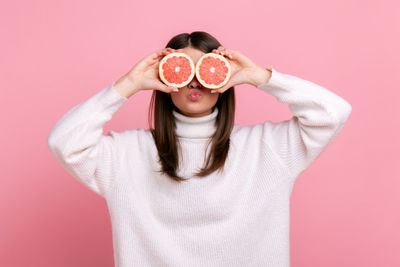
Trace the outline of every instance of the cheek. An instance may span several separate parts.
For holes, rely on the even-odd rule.
[[[175,92],[177,93],[173,92],[175,93],[170,93],[171,99],[175,101],[177,101],[181,99],[182,99],[184,94],[181,92]]]
[[[170,94],[172,102],[176,105],[178,105],[184,102],[185,101],[184,96],[184,94],[180,92],[176,93],[172,93]]]
[[[218,93],[209,93],[208,96],[208,98],[216,102],[218,99],[220,94]]]

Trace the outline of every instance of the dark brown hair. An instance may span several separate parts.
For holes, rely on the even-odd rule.
[[[158,151],[159,161],[162,167],[159,172],[164,173],[172,179],[179,182],[186,180],[176,174],[179,166],[178,147],[181,148],[175,133],[176,126],[174,117],[172,111],[177,109],[173,103],[170,94],[154,89],[151,99],[149,110],[149,127],[156,145]],[[218,169],[222,172],[227,157],[230,145],[230,135],[234,125],[235,105],[235,100],[234,87],[230,87],[229,89],[219,95],[218,100],[212,110],[218,107],[218,114],[216,118],[216,131],[210,139],[207,147],[212,143],[211,149],[207,158],[205,164],[195,176],[200,177],[204,177]],[[206,53],[218,48],[221,44],[218,40],[206,32],[200,31],[196,31],[191,33],[184,33],[176,35],[168,42],[166,46],[174,49],[181,49],[189,46],[200,50]],[[152,128],[151,121],[153,109],[154,111],[154,129]]]

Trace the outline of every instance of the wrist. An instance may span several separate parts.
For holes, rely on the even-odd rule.
[[[137,86],[130,78],[125,75],[120,78],[114,83],[114,87],[119,94],[124,97],[128,98],[140,90],[138,88]]]
[[[262,84],[268,83],[272,74],[271,70],[264,68],[260,67],[253,71],[252,72],[252,76],[249,83],[254,86],[257,87],[261,85]]]

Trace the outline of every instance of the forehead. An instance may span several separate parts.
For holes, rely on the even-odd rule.
[[[182,49],[182,52],[188,55],[192,59],[195,64],[201,56],[205,54],[204,52],[195,48],[191,47],[186,47]]]

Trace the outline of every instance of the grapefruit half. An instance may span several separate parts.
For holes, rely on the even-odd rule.
[[[224,56],[214,53],[206,53],[197,61],[195,69],[196,69],[196,76],[199,82],[205,87],[210,89],[214,89],[219,88],[225,85],[229,80],[231,76],[231,66],[228,60]]]
[[[184,53],[180,52],[172,52],[161,59],[159,66],[159,74],[160,78],[165,84],[169,86],[173,86],[179,88],[183,87],[190,83],[193,78],[195,74],[195,66],[192,60],[189,56]]]

